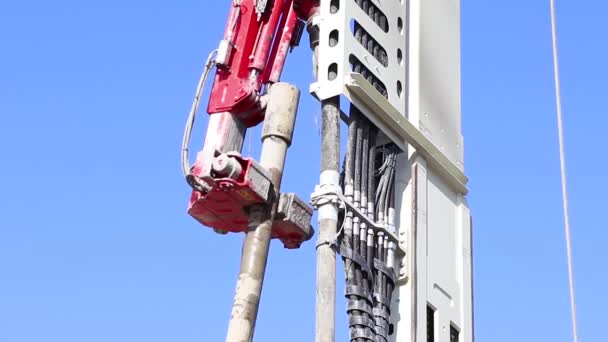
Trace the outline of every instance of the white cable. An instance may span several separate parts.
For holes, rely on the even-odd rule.
[[[187,120],[183,136],[181,151],[181,158],[182,170],[185,177],[190,176],[190,165],[188,156],[188,152],[191,133],[200,101],[200,98],[203,92],[206,81],[209,73],[215,64],[215,55],[217,54],[217,50],[213,50],[209,55],[206,61],[204,69],[200,77],[190,111]]]
[[[578,334],[576,314],[576,308],[574,282],[570,229],[568,203],[567,186],[564,145],[563,122],[561,99],[561,90],[559,72],[557,37],[556,21],[555,0],[550,0],[551,22],[554,70],[555,90],[558,128],[561,178],[561,183],[563,207],[566,244],[568,273],[569,281],[570,301],[573,337],[574,342],[578,342]]]

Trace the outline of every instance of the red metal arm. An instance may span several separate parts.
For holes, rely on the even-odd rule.
[[[294,38],[298,38],[304,25],[299,19],[305,18],[318,1],[312,0],[276,0],[268,2],[268,8],[262,13],[256,12],[256,0],[241,0],[240,3],[233,4],[224,36],[218,52],[219,62],[210,96],[207,113],[232,112],[248,127],[255,126],[263,120],[264,114],[259,102],[259,97],[263,84],[277,82],[283,69],[287,53],[294,44]]]

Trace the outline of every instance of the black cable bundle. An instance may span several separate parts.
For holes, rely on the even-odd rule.
[[[343,218],[343,229],[340,238],[340,251],[345,265],[347,308],[349,319],[350,341],[355,342],[386,342],[389,332],[390,302],[395,280],[394,269],[387,267],[390,243],[381,230],[377,232],[347,206]],[[377,225],[394,226],[394,222],[389,222],[394,213],[394,183],[397,148],[392,144],[377,149],[375,140],[379,130],[355,106],[351,104],[346,156],[344,162],[342,180],[343,192],[347,200],[352,206]],[[387,61],[386,51],[357,23],[354,27],[354,38],[385,66]],[[386,88],[368,68],[355,58],[350,61],[354,72],[360,73],[382,96],[387,96]],[[368,0],[354,0],[383,30],[387,31],[386,17]]]
[[[348,299],[348,309],[351,340],[356,342],[375,341],[374,323],[372,318],[373,314],[373,298],[369,291],[369,281],[372,277],[368,262],[363,256],[361,241],[367,241],[366,237],[362,239],[360,218],[355,215],[352,210],[346,210],[344,217],[344,226],[340,249],[345,264],[346,282],[346,295]],[[343,190],[346,198],[355,208],[360,209],[362,182],[362,169],[363,155],[367,156],[369,152],[363,152],[363,136],[363,132],[369,130],[364,128],[366,124],[360,112],[352,107],[349,125],[348,145],[345,160]]]
[[[394,288],[395,279],[394,270],[388,267],[387,263],[389,256],[389,246],[390,242],[383,232],[378,232],[375,247],[376,258],[373,266],[376,278],[374,292],[374,317],[376,325],[377,339],[378,342],[386,342],[390,331],[389,324],[391,295]],[[376,220],[377,224],[389,227],[394,225],[393,219],[394,213],[394,185],[396,158],[396,148],[391,144],[377,150],[379,159],[382,163],[377,173],[378,179],[378,185],[376,189],[375,196],[376,206],[375,204]]]
[[[345,265],[346,281],[346,295],[348,299],[348,311],[351,342],[385,342],[389,333],[390,302],[394,284],[394,272],[387,266],[389,242],[382,231],[377,232],[351,210],[347,207],[344,217],[340,249]],[[394,199],[394,187],[395,167],[397,151],[394,145],[376,147],[377,128],[355,107],[351,106],[347,148],[343,171],[343,191],[348,202],[365,216],[378,225],[390,226],[389,217],[394,216]]]

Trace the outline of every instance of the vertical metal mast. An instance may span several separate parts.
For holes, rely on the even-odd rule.
[[[317,317],[317,342],[334,342],[334,299],[335,257],[330,248],[331,243],[344,260],[346,275],[345,293],[348,303],[350,342],[420,342],[433,335],[433,342],[469,342],[473,341],[472,320],[471,240],[470,214],[466,200],[468,178],[464,174],[460,110],[460,0],[414,0],[392,1],[366,0],[321,0],[318,17],[314,20],[318,29],[318,60],[316,81],[310,89],[323,106],[323,164],[321,182],[312,196],[312,202],[319,209],[320,231],[318,252]],[[326,159],[333,157],[333,136],[326,124],[328,114],[333,115],[337,96],[350,102],[349,133],[342,185],[335,189],[337,173],[324,164]],[[330,236],[336,231],[332,217],[343,219],[336,236]],[[335,211],[339,202],[342,213]]]

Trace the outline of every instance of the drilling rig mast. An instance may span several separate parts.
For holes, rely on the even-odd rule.
[[[312,237],[312,209],[318,209],[316,342],[335,342],[336,255],[340,255],[344,265],[350,338],[353,342],[473,341],[473,322],[471,266],[471,220],[466,198],[468,181],[464,173],[460,104],[460,0],[233,0],[226,30],[217,50],[212,54],[200,82],[186,128],[182,148],[182,165],[188,184],[193,188],[188,211],[196,220],[220,233],[241,232],[245,234],[241,265],[226,342],[252,342],[271,237],[279,239],[291,250]],[[308,31],[316,78],[309,90],[322,106],[321,177],[308,205],[294,194],[279,192],[287,150],[292,140],[299,97],[298,88],[279,80],[289,50],[298,45],[304,28]],[[210,115],[204,147],[191,167],[187,158],[190,134],[206,77],[213,66],[217,67],[207,110]],[[241,155],[245,130],[263,122],[262,155],[259,162]],[[345,160],[340,164],[340,124],[349,126]]]

